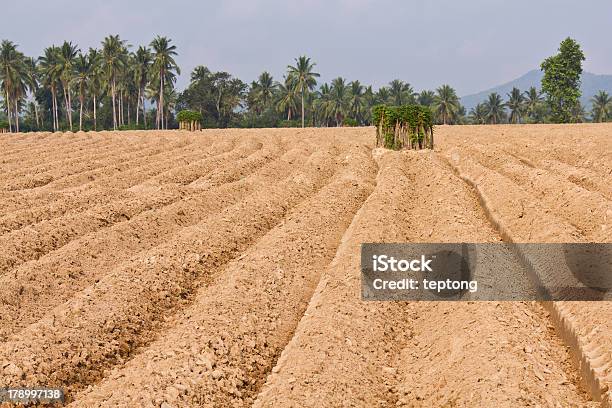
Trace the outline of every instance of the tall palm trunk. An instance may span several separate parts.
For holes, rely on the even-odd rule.
[[[38,131],[39,130],[40,130],[39,114],[38,109],[37,103],[35,99],[34,102],[35,118]]]
[[[116,103],[115,99],[116,95],[115,84],[115,78],[113,74],[111,89],[112,97],[112,101],[113,121],[113,130],[117,130],[117,124],[116,107]]]
[[[143,121],[144,126],[145,130],[147,128],[146,115],[146,111],[145,104],[146,100],[144,94],[144,92],[142,92],[142,103]]]
[[[140,95],[141,91],[140,87],[139,86],[137,99],[136,116],[136,126],[138,126],[139,122],[139,114],[141,99]]]
[[[83,109],[84,97],[82,92],[81,90],[80,97],[80,104],[79,123],[79,130],[82,131],[82,127]]]
[[[10,100],[8,88],[8,87],[5,83],[6,95],[6,99],[7,115],[9,126],[9,133],[12,132],[11,115],[11,109],[12,111]]]
[[[304,128],[304,89],[302,85],[301,100],[301,112],[302,128]]]
[[[68,103],[67,107],[68,107],[67,113],[69,121],[70,130],[72,131],[73,130],[72,111],[72,106],[71,101],[72,103],[71,96],[71,90],[69,85],[68,88],[68,93],[67,91],[68,97]]]
[[[94,127],[94,131],[97,131],[97,109],[96,105],[97,105],[96,99],[96,95],[94,92],[93,97],[93,109]]]
[[[59,117],[58,112],[57,91],[55,87],[55,85],[52,89],[53,110],[54,122],[54,131],[59,131]]]
[[[159,102],[160,106],[158,108],[158,112],[160,112],[161,124],[162,130],[163,128],[163,84],[164,86],[163,79],[163,69],[161,69],[160,72],[160,95]]]
[[[15,124],[16,132],[18,132],[20,131],[19,126],[19,122],[18,103],[18,99],[16,96],[14,101],[15,113]]]

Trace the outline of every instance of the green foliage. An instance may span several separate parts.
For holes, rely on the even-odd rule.
[[[9,124],[7,120],[0,120],[0,129],[7,129],[9,128]]]
[[[419,148],[428,147],[433,149],[433,133],[434,121],[432,111],[427,107],[419,105],[405,105],[397,106],[377,105],[372,108],[372,120],[377,132],[377,146],[383,146],[390,149],[413,148]]]
[[[201,122],[203,118],[203,116],[200,112],[191,110],[183,110],[178,113],[176,118],[178,122]]]
[[[356,119],[350,118],[345,118],[343,122],[343,126],[348,127],[354,127],[359,126],[358,122]]]
[[[559,48],[559,53],[546,59],[541,65],[544,75],[542,79],[542,90],[546,94],[548,103],[550,107],[552,121],[558,123],[570,123],[576,120],[576,113],[579,108],[579,99],[581,95],[580,86],[580,79],[582,72],[582,61],[586,59],[579,45],[574,39],[568,38],[562,41]]]
[[[301,127],[301,122],[297,120],[282,120],[278,122],[278,127],[285,128],[294,128]]]

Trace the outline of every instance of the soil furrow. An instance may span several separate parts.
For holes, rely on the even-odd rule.
[[[69,393],[101,379],[106,369],[124,361],[136,349],[152,340],[163,316],[189,296],[201,281],[212,278],[224,264],[243,251],[282,219],[290,209],[319,189],[331,175],[336,165],[333,155],[320,150],[309,159],[302,170],[289,179],[263,188],[245,200],[192,227],[186,228],[171,241],[113,270],[94,285],[73,297],[68,303],[56,308],[41,320],[25,329],[20,340],[4,342],[0,348],[0,367],[9,361],[23,371],[23,375],[9,375],[13,370],[5,370],[4,383],[17,385],[31,383],[62,384]]]
[[[38,192],[29,196],[22,195],[11,198],[2,203],[8,214],[0,219],[0,225],[6,225],[5,229],[16,229],[21,226],[53,218],[72,210],[84,210],[91,207],[92,203],[111,200],[115,198],[130,197],[129,188],[139,184],[150,178],[185,165],[189,164],[190,160],[204,160],[230,152],[235,146],[232,141],[222,141],[214,144],[204,151],[198,152],[184,152],[184,147],[160,154],[160,157],[154,156],[140,166],[126,170],[112,176],[102,176],[87,183],[57,191]],[[36,205],[42,201],[44,205]]]
[[[145,189],[130,190],[130,198],[121,198],[102,205],[92,207],[83,212],[71,213],[18,230],[11,232],[0,237],[0,245],[4,250],[0,257],[0,276],[26,261],[40,258],[44,254],[62,247],[75,238],[109,227],[117,223],[124,222],[143,212],[168,205],[182,198],[192,194],[194,190],[175,184],[168,184],[161,186],[151,186]],[[215,170],[221,161],[229,159],[239,160],[261,149],[262,143],[249,140],[242,145],[230,152],[228,157],[221,158],[215,157],[208,159],[198,167],[199,175],[203,176]]]
[[[109,373],[109,379],[76,399],[75,406],[126,406],[168,403],[173,406],[246,406],[250,405],[285,345],[289,341],[315,287],[322,271],[331,260],[343,233],[363,201],[371,191],[376,167],[370,157],[369,149],[363,146],[350,149],[338,172],[321,191],[292,210],[283,223],[269,232],[237,260],[231,262],[214,282],[199,291],[192,305],[180,313],[176,327],[170,327],[167,333],[122,368]],[[138,383],[122,381],[127,377],[139,379]],[[152,390],[147,396],[138,391],[144,388]],[[121,395],[112,393],[112,389],[123,389]],[[178,377],[182,378],[178,384],[174,379]]]
[[[118,161],[125,161],[132,158],[137,159],[138,156],[148,154],[149,151],[162,151],[168,147],[169,141],[165,144],[156,143],[152,141],[141,142],[137,140],[126,147],[119,149],[113,144],[106,148],[96,148],[93,155],[82,154],[75,158],[54,160],[47,160],[43,157],[37,159],[34,165],[26,165],[25,169],[21,164],[16,170],[5,172],[0,178],[0,184],[7,190],[17,190],[20,182],[24,183],[26,182],[21,180],[36,176],[41,177],[46,177],[52,180],[58,180],[71,175],[95,170]]]
[[[63,302],[120,263],[126,261],[140,251],[147,250],[168,241],[181,229],[199,222],[208,216],[234,204],[264,185],[285,178],[311,154],[311,149],[306,147],[295,148],[284,154],[277,161],[280,151],[268,149],[257,152],[246,161],[222,170],[211,175],[208,185],[187,198],[165,207],[146,212],[126,222],[75,241],[60,250],[51,253],[35,262],[28,263],[16,269],[15,273],[0,277],[0,339],[17,332],[23,327],[36,321],[51,308]],[[253,170],[251,174],[241,179],[240,173]],[[121,242],[121,251],[117,253],[117,242]],[[53,274],[53,279],[49,279],[50,270]]]
[[[498,308],[494,303],[392,302],[362,302],[359,298],[359,243],[364,242],[441,242],[494,241],[500,238],[487,222],[470,191],[429,153],[388,153],[382,160],[377,188],[357,217],[331,267],[326,272],[293,339],[287,347],[254,406],[316,406],[322,402],[326,406],[341,406],[350,394],[351,406],[483,406],[495,401],[501,406],[517,406],[522,399],[515,391],[517,386],[539,403],[545,403],[549,394],[559,401],[584,404],[585,396],[574,386],[538,383],[522,373],[547,363],[546,370],[554,379],[567,380],[564,367],[567,357],[561,344],[552,342],[555,338],[545,331],[541,336],[542,343],[553,351],[524,360],[520,347],[469,349],[467,340],[474,331],[490,337],[501,331],[500,337],[511,334],[516,342],[531,338],[534,325],[522,322],[514,327],[498,327],[497,320],[508,321],[512,313],[529,313],[540,328],[547,318],[533,312],[527,304],[515,303],[511,309]],[[388,217],[401,226],[392,234],[371,222]],[[469,365],[469,369],[447,370],[453,361]],[[384,199],[388,190],[399,191],[399,197]],[[491,391],[491,379],[495,379],[495,392]],[[404,203],[382,207],[380,203]],[[500,373],[498,363],[507,368]],[[503,363],[521,360],[521,364]]]
[[[564,340],[570,351],[584,386],[594,400],[604,400],[612,382],[612,342],[609,336],[601,334],[611,332],[612,313],[609,308],[610,302],[544,302],[543,306],[548,310],[560,338]],[[522,218],[512,217],[512,211],[508,209],[516,199],[506,191],[502,200],[494,176],[462,164],[452,163],[459,174],[476,189],[493,222],[508,240],[516,242],[575,242],[581,238],[562,230],[553,236],[549,236],[544,233],[553,230],[558,224],[557,220],[544,213],[535,214],[540,218],[541,224],[534,228]],[[537,276],[539,267],[546,267],[529,258],[529,254],[521,254],[533,269],[532,273]],[[612,242],[609,235],[603,242]],[[528,209],[533,212],[533,205]]]

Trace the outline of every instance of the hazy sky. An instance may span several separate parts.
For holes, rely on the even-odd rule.
[[[544,58],[554,53],[563,37],[572,36],[580,42],[587,57],[584,69],[596,73],[612,73],[612,42],[610,38],[612,18],[612,0],[465,0],[400,1],[396,0],[316,0],[311,1],[253,0],[200,1],[184,0],[161,2],[146,0],[109,0],[97,2],[80,0],[3,0],[0,38],[14,40],[27,55],[40,55],[44,47],[70,39],[85,50],[91,46],[97,46],[106,34],[118,34],[134,46],[148,44],[155,34],[170,36],[179,49],[178,62],[183,72],[177,85],[182,88],[188,83],[189,74],[195,65],[206,65],[212,70],[226,70],[248,83],[266,69],[279,81],[287,66],[298,55],[305,54],[312,57],[324,81],[340,76],[378,87],[397,77],[408,82],[416,89],[433,88],[448,82],[462,95],[479,91],[512,79],[538,66]]]

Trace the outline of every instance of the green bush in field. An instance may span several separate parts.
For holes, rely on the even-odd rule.
[[[348,127],[356,127],[359,125],[357,120],[352,118],[345,118],[343,122],[343,126]]]
[[[433,148],[433,116],[431,111],[428,107],[419,105],[405,105],[397,106],[377,105],[373,107],[372,116],[373,123],[376,128],[376,145],[397,150],[404,148],[412,149]]]
[[[201,113],[197,111],[187,110],[181,110],[177,115],[177,121],[180,122],[186,122],[201,121],[203,117]]]
[[[179,123],[179,129],[193,131],[201,129],[201,124],[203,117],[201,113],[197,111],[187,110],[183,110],[178,113],[176,118]]]
[[[0,130],[3,129],[4,129],[8,130],[9,126],[9,125],[8,121],[4,120],[0,120]]]

